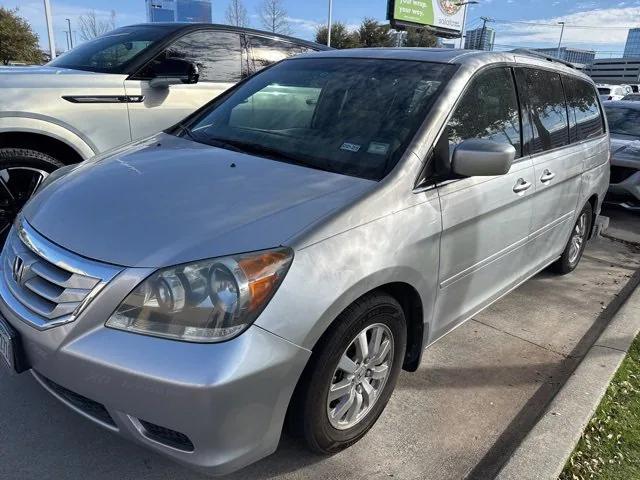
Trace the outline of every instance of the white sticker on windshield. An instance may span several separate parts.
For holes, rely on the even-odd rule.
[[[357,152],[361,149],[361,145],[346,142],[345,141],[340,148],[342,150],[353,152]]]
[[[372,154],[381,155],[385,155],[388,153],[390,145],[387,143],[371,142],[368,149],[368,153]]]

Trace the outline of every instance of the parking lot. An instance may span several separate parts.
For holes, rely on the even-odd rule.
[[[363,440],[353,447],[333,457],[314,456],[299,447],[294,439],[283,437],[280,447],[274,455],[227,478],[238,479],[294,479],[313,478],[336,479],[417,479],[490,478],[516,445],[579,361],[608,319],[606,307],[633,277],[640,264],[640,249],[631,243],[640,233],[640,220],[614,210],[611,232],[627,241],[601,238],[591,243],[578,270],[565,278],[548,273],[540,274],[427,350],[422,367],[414,374],[403,372],[394,396],[380,420]],[[192,479],[204,477],[103,430],[70,411],[38,386],[30,375],[10,377],[3,370],[0,374],[0,444],[3,450],[0,456],[0,478],[43,479],[112,479]]]

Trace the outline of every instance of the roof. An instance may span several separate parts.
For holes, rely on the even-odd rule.
[[[618,100],[616,101],[604,101],[603,104],[605,107],[608,106],[620,106],[635,109],[640,110],[640,103],[639,101],[627,100]]]
[[[249,34],[264,36],[276,39],[279,39],[294,43],[308,46],[318,50],[331,50],[325,45],[293,37],[270,32],[253,29],[220,24],[206,23],[167,22],[153,23],[144,23],[129,25],[122,28],[133,27],[158,27],[165,28],[171,32],[195,30],[206,28],[212,28]]]
[[[592,81],[587,75],[573,68],[566,62],[549,58],[543,55],[525,51],[503,52],[488,52],[484,51],[440,48],[403,47],[401,48],[365,48],[323,51],[304,54],[294,58],[370,58],[407,60],[466,65],[470,67],[479,67],[491,63],[510,63],[524,65],[550,67],[557,71],[577,76]]]

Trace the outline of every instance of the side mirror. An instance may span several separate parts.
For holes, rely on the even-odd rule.
[[[166,88],[171,85],[184,84],[194,84],[198,82],[199,78],[199,70],[196,64],[189,61],[177,58],[166,58],[154,68],[154,77],[149,83],[152,88]]]
[[[481,139],[470,139],[459,144],[454,151],[452,161],[452,170],[455,174],[468,177],[475,176],[492,176],[503,175],[509,172],[510,168],[516,157],[516,150],[512,145]]]

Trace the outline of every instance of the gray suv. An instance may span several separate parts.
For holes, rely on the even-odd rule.
[[[564,275],[576,268],[593,229],[609,182],[609,139],[596,88],[589,78],[568,66],[521,54],[425,49],[374,49],[319,52],[286,60],[250,77],[170,130],[50,176],[18,218],[3,251],[0,299],[2,356],[13,371],[28,371],[51,394],[89,420],[180,462],[216,474],[230,473],[275,451],[285,422],[316,452],[334,453],[355,443],[372,427],[389,401],[401,369],[415,372],[427,347],[547,266]]]

